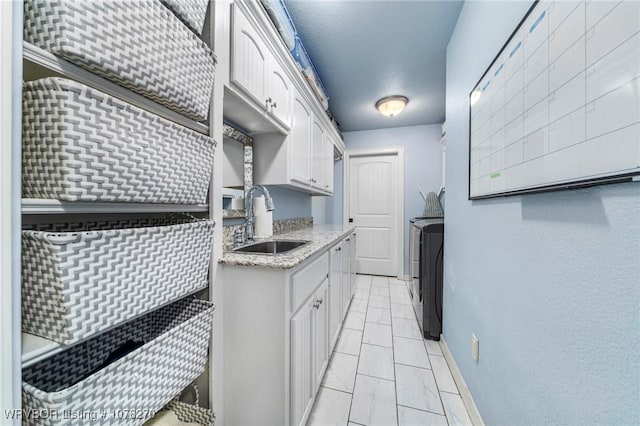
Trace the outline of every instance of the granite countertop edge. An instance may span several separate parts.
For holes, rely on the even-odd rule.
[[[246,266],[273,269],[290,269],[298,265],[320,252],[325,250],[336,243],[343,238],[354,231],[354,226],[346,227],[339,225],[314,225],[313,227],[309,227],[274,235],[270,240],[310,240],[310,243],[289,253],[273,255],[224,252],[218,263],[222,264],[236,266]]]

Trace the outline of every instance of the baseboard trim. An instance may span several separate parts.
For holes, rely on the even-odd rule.
[[[486,426],[480,414],[460,371],[443,336],[441,336],[440,342],[440,346],[451,371],[455,382],[457,386],[466,409],[474,426]]]
[[[398,274],[397,279],[404,281],[410,281],[411,279],[410,275],[399,275]]]

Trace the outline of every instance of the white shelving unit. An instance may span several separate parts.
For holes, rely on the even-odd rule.
[[[3,38],[0,42],[0,77],[11,75],[12,95],[11,102],[0,100],[1,109],[0,120],[2,124],[0,146],[0,164],[16,177],[12,197],[4,199],[6,183],[0,180],[0,188],[3,200],[11,199],[10,207],[3,202],[0,217],[4,222],[4,214],[11,210],[15,212],[16,220],[0,230],[10,229],[14,237],[8,246],[0,238],[0,255],[6,250],[13,255],[4,259],[0,256],[4,278],[0,276],[0,282],[3,295],[1,317],[2,321],[0,341],[5,349],[0,357],[0,369],[3,379],[3,388],[0,392],[0,409],[20,409],[21,369],[49,357],[70,347],[29,333],[21,333],[20,314],[20,212],[25,217],[39,216],[39,220],[48,220],[47,216],[56,221],[66,214],[111,214],[124,215],[137,213],[150,214],[179,212],[204,214],[216,222],[212,263],[208,287],[204,287],[193,293],[213,301],[212,283],[215,278],[215,265],[222,252],[221,235],[222,212],[221,197],[221,171],[221,155],[215,155],[208,204],[187,205],[175,204],[88,202],[69,202],[47,199],[19,199],[21,144],[20,134],[21,124],[21,82],[52,76],[65,77],[94,88],[171,121],[211,137],[215,140],[222,140],[222,86],[216,80],[209,123],[199,122],[182,115],[52,54],[32,44],[22,41],[22,4],[9,2],[0,6],[0,27]],[[209,27],[209,44],[214,51],[214,31],[216,2],[210,2],[211,20]],[[206,388],[201,394],[210,395],[211,373],[207,371]],[[5,115],[6,107],[18,118],[11,118]],[[5,260],[12,265],[5,273]],[[215,153],[221,152],[223,146],[219,145]],[[5,330],[11,332],[13,336],[6,335]],[[212,359],[208,371],[212,370]],[[14,58],[6,62],[7,57]],[[9,351],[10,346],[16,350]]]
[[[172,204],[138,203],[92,202],[69,202],[47,199],[22,199],[22,213],[34,215],[47,214],[84,213],[152,213],[175,212],[209,212],[209,206],[205,204],[189,205]]]

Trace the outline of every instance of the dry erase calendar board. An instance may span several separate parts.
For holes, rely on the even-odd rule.
[[[469,198],[473,199],[627,180],[640,173],[640,0],[619,1],[583,1],[539,1],[533,5],[470,94]]]

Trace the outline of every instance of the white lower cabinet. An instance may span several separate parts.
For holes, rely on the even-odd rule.
[[[223,347],[225,411],[225,423],[231,425],[259,424],[264,425],[300,425],[306,422],[323,377],[344,316],[351,294],[351,281],[343,266],[351,264],[349,245],[345,240],[349,235],[323,253],[291,269],[272,269],[246,266],[222,265],[223,301],[220,309],[224,318],[224,343]]]
[[[295,314],[291,320],[291,416],[294,424],[298,424],[305,415],[313,401],[313,351],[312,349],[314,330],[313,318],[314,314],[314,300],[310,300]]]
[[[320,383],[328,362],[328,337],[327,333],[328,321],[328,280],[326,277],[316,292],[299,310],[291,319],[291,408],[292,424],[300,424],[302,420],[306,418],[310,409],[312,408],[313,398]]]
[[[329,287],[329,326],[330,350],[332,351],[337,341],[339,335],[341,319],[342,305],[342,256],[341,245],[340,244],[330,249],[330,264]]]

